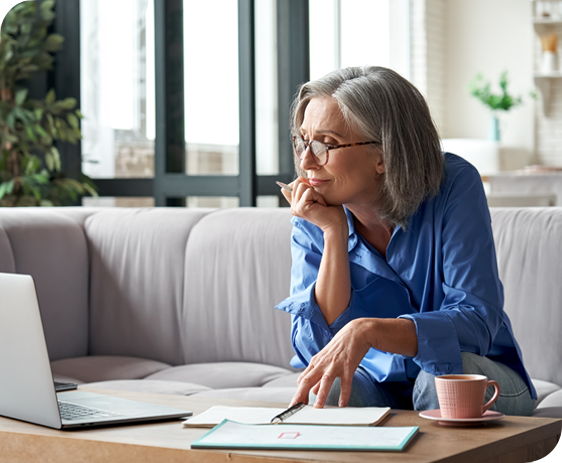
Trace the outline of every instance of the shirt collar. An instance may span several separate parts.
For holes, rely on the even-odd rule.
[[[359,265],[373,273],[404,286],[403,282],[396,274],[387,261],[376,251],[369,248],[358,235],[355,229],[354,222],[354,215],[343,205],[348,222],[349,231],[348,250],[351,262]],[[394,230],[391,239],[392,240],[395,234],[399,231],[400,227],[398,225]]]
[[[354,217],[351,211],[350,211],[344,206],[343,206],[347,219],[348,225],[349,235],[348,233],[349,238],[348,243],[348,252],[351,252],[358,242],[358,238],[356,232],[355,233]]]

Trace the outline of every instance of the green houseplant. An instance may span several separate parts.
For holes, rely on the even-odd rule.
[[[471,94],[492,111],[492,118],[488,138],[496,141],[500,141],[499,113],[508,111],[514,107],[520,105],[523,101],[521,96],[515,96],[509,93],[508,88],[508,72],[505,71],[501,74],[499,83],[500,93],[493,93],[491,89],[491,83],[485,79],[481,73],[478,73],[469,84],[468,88]]]
[[[25,1],[15,6],[5,17],[0,33],[0,206],[57,206],[73,204],[80,196],[89,195],[97,196],[95,186],[89,178],[83,175],[79,179],[67,178],[61,170],[60,154],[55,145],[56,140],[75,144],[81,139],[80,122],[81,115],[74,98],[58,100],[52,88],[42,100],[29,98],[27,85],[36,74],[50,70],[54,59],[51,54],[61,48],[64,38],[58,34],[47,32],[55,16],[53,9],[55,0],[46,0],[42,2]]]

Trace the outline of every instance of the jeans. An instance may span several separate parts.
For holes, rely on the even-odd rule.
[[[500,386],[500,396],[490,409],[508,415],[530,416],[535,408],[536,400],[532,399],[530,391],[519,374],[504,364],[467,352],[462,352],[463,374],[476,374],[483,375],[498,382]],[[427,410],[439,408],[435,384],[435,376],[421,370],[416,381],[413,393],[414,410]],[[494,387],[488,387],[485,398],[486,402],[493,396]]]
[[[412,409],[412,403],[411,392],[412,386],[394,382],[382,383],[376,382],[360,365],[354,375],[352,382],[352,387],[349,401],[347,406],[354,407],[369,407],[367,406],[389,407],[397,409]],[[340,379],[338,376],[335,380],[328,394],[325,405],[338,405],[341,390],[340,385]],[[309,403],[312,405],[317,397],[311,392],[309,396]]]
[[[348,406],[363,407],[369,406],[388,407],[399,409],[430,410],[439,408],[435,385],[435,376],[424,371],[420,372],[413,386],[402,383],[378,383],[360,366],[354,374],[351,394]],[[481,374],[500,383],[500,396],[490,409],[509,415],[530,416],[534,410],[536,401],[532,399],[529,389],[519,374],[510,368],[498,362],[467,352],[462,352],[463,374]],[[327,398],[326,405],[338,405],[339,397],[341,391],[339,377],[333,383]],[[492,397],[494,388],[490,386],[486,393],[486,402]],[[315,396],[311,393],[309,404],[314,402]]]

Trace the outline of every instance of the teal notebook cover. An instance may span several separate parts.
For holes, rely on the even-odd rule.
[[[419,430],[418,426],[408,427],[332,426],[302,425],[249,425],[225,420],[190,445],[192,449],[258,449],[281,450],[325,450],[348,451],[403,451]]]

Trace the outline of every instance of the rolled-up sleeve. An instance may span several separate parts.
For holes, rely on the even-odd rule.
[[[324,347],[333,337],[350,319],[350,307],[345,310],[332,324],[328,325],[315,299],[315,287],[321,261],[323,249],[316,243],[323,243],[323,237],[320,230],[307,223],[304,228],[300,218],[292,218],[293,228],[291,240],[292,265],[291,276],[291,289],[290,296],[275,307],[292,315],[292,325],[291,338],[293,347],[300,362],[304,366],[308,365],[310,359]],[[296,367],[301,365],[294,359],[291,364]],[[350,306],[353,300],[352,294]]]
[[[401,317],[415,321],[418,338],[418,352],[414,360],[422,369],[433,374],[462,373],[461,351],[469,352],[484,356],[490,351],[495,337],[503,322],[503,289],[498,273],[490,216],[481,180],[476,170],[469,166],[461,171],[454,180],[446,198],[446,205],[443,209],[440,234],[440,250],[442,254],[442,289],[443,299],[438,310],[405,315]]]

